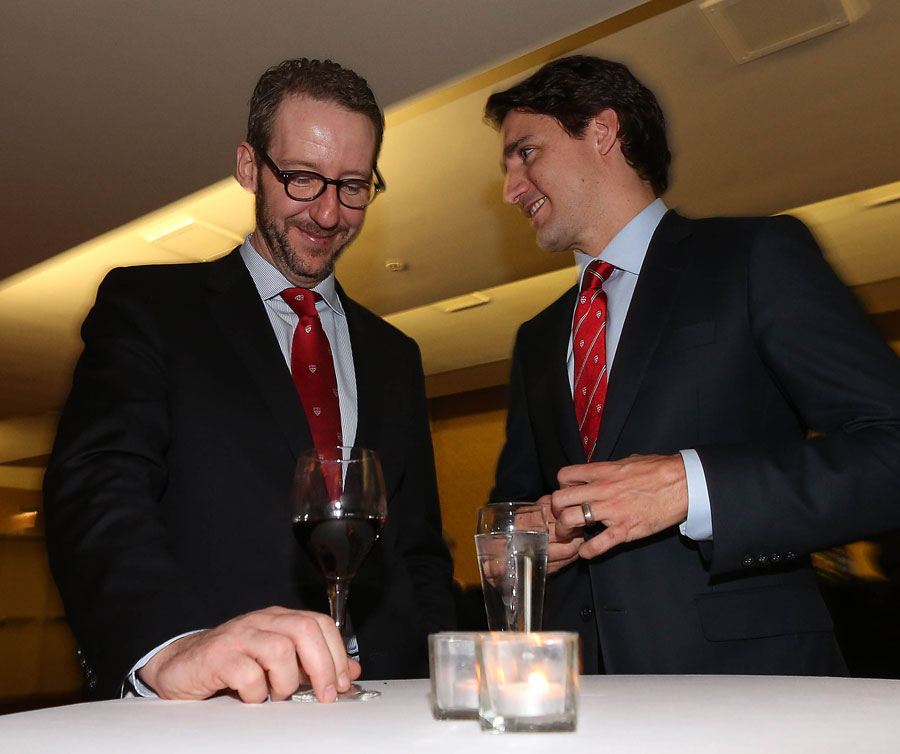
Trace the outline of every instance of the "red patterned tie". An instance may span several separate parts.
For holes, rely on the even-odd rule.
[[[318,447],[331,447],[342,444],[340,408],[332,353],[315,306],[316,301],[321,299],[320,294],[301,288],[288,288],[280,294],[300,318],[294,333],[291,351],[291,373],[303,405],[311,431],[314,445]]]
[[[606,340],[607,297],[601,287],[615,269],[612,265],[595,259],[585,271],[573,323],[573,342],[574,364],[573,393],[575,413],[586,458],[590,462],[595,448],[607,390]]]

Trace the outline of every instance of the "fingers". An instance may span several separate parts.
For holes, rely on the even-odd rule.
[[[617,545],[627,541],[629,541],[627,535],[625,527],[615,527],[604,529],[590,539],[582,541],[578,549],[578,556],[587,559],[595,558],[607,552]]]
[[[551,543],[548,548],[548,573],[555,573],[579,558],[580,548],[584,542],[583,538],[579,537],[563,543]]]
[[[285,700],[306,680],[297,659],[294,640],[288,636],[270,631],[259,631],[254,640],[247,643],[244,656],[253,661],[264,673],[263,680],[268,682],[262,700],[255,697],[253,701],[263,701],[267,695],[274,701]],[[244,701],[251,701],[246,696],[243,688],[232,681],[228,686],[237,691]]]
[[[245,703],[262,703],[269,697],[270,691],[264,667],[255,659],[243,652],[234,651],[228,654],[222,661],[220,671],[216,675],[218,682],[214,684],[216,688],[213,692],[224,689],[233,689]]]
[[[567,514],[560,518],[564,508],[554,508],[552,496],[548,495],[543,500],[546,498],[549,539],[550,542],[569,542],[575,537],[580,537],[583,522],[578,522],[573,520],[571,515]]]
[[[555,539],[562,542],[569,541],[577,537],[581,537],[586,522],[582,508],[583,498],[579,497],[578,502],[570,503],[554,503],[554,513],[555,517],[554,530]]]
[[[315,613],[306,613],[290,617],[290,631],[294,641],[295,652],[301,666],[316,694],[317,699],[322,702],[331,702],[336,699],[338,691],[346,691],[350,685],[350,672],[348,659],[343,641],[333,621],[327,616]],[[282,699],[294,692],[297,686],[295,684]]]

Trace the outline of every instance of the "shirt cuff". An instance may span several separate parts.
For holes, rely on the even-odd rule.
[[[184,633],[170,639],[162,644],[156,647],[142,657],[132,668],[123,685],[122,694],[123,698],[130,695],[134,695],[145,698],[158,698],[157,693],[147,685],[143,683],[137,674],[139,670],[145,666],[157,653],[178,639],[197,633],[206,629],[201,629]]]
[[[694,449],[680,450],[685,469],[688,492],[688,513],[687,518],[679,527],[682,535],[696,541],[709,541],[713,539],[713,534],[709,493],[704,471],[698,453]]]

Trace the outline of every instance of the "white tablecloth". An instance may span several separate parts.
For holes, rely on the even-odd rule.
[[[547,754],[664,752],[668,754],[810,753],[883,754],[900,751],[900,681],[820,678],[704,676],[603,676],[582,678],[576,733],[518,733],[496,734],[482,732],[477,721],[436,721],[431,716],[428,681],[369,682],[365,685],[382,690],[382,697],[371,701],[323,705],[285,702],[245,705],[227,696],[200,702],[172,702],[132,699],[78,705],[0,716],[0,753],[13,754],[40,752],[108,754],[174,754],[208,752],[219,754],[349,753],[498,754]]]

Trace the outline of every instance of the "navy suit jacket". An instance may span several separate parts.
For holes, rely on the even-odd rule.
[[[680,673],[840,674],[846,672],[807,553],[900,526],[900,361],[870,326],[854,298],[832,273],[807,229],[793,217],[688,220],[671,211],[661,220],[648,249],[615,356],[594,461],[695,448],[700,454],[711,498],[713,542],[698,543],[680,535],[676,527],[619,547],[592,561],[580,560],[549,580],[544,627],[581,631],[585,672]],[[520,329],[514,351],[506,444],[500,458],[493,499],[533,500],[558,488],[556,474],[561,467],[586,462],[575,421],[566,368],[566,353],[576,292],[573,288]]]
[[[50,563],[97,696],[115,696],[127,672],[144,653],[177,634],[219,624],[240,614],[272,605],[327,611],[324,587],[311,561],[301,552],[290,530],[289,494],[297,453],[313,444],[303,408],[252,279],[236,251],[212,263],[124,268],[112,271],[100,287],[96,304],[83,325],[84,351],[77,366],[45,481],[46,528]],[[427,676],[427,633],[453,626],[452,564],[443,541],[420,357],[416,343],[350,299],[338,288],[348,321],[358,388],[358,427],[355,445],[376,449],[382,461],[389,501],[386,528],[352,583],[349,606],[365,678]]]

